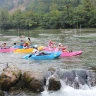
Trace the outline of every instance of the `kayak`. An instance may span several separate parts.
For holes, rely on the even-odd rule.
[[[24,48],[22,49],[17,49],[13,51],[16,53],[31,53],[32,52],[34,48]]]
[[[11,48],[3,48],[1,49],[0,47],[0,52],[4,53],[3,52],[5,53],[8,52],[12,52],[18,48],[13,48],[9,47]]]
[[[83,51],[74,51],[72,52],[61,52],[63,53],[59,56],[62,57],[67,57],[74,56],[81,55]],[[54,52],[58,51],[58,48],[51,48],[45,47],[44,50],[49,51],[54,51]]]
[[[67,57],[80,55],[82,54],[82,51],[74,51],[72,52],[61,52],[63,53],[59,56],[63,57]]]
[[[15,46],[12,47],[15,48],[23,49],[23,46],[19,45],[15,45]]]
[[[17,49],[13,52],[20,53],[32,53],[34,48],[24,48],[20,49]],[[39,51],[43,50],[44,46],[39,46],[38,49]]]
[[[58,52],[54,52],[48,53],[48,52],[42,55],[40,55],[28,54],[22,57],[25,59],[40,60],[51,60],[57,58],[61,55],[62,52],[60,51],[56,51]]]
[[[13,46],[13,48],[23,49],[24,47],[20,45],[17,45]],[[38,49],[40,51],[44,49],[44,46],[39,46]],[[31,45],[30,47],[29,45],[29,48],[33,48],[34,46],[35,45]]]

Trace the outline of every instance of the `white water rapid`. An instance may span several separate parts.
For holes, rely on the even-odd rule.
[[[46,90],[42,92],[41,96],[96,96],[96,87],[92,87],[90,88],[86,85],[82,85],[82,88],[80,89],[75,89],[69,86],[64,84],[64,82],[62,82],[62,87],[59,91],[53,92],[52,91],[50,92]]]

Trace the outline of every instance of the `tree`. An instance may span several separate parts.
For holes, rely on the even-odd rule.
[[[9,19],[9,15],[7,10],[2,10],[4,9],[0,10],[0,27],[4,29],[4,28],[8,27],[9,22],[10,23]]]

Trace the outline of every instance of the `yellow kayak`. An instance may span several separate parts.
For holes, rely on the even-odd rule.
[[[34,48],[25,48],[21,49],[18,49],[14,50],[14,52],[19,53],[32,53],[32,52]],[[39,46],[38,49],[39,51],[43,50],[44,46]]]
[[[20,53],[31,53],[32,52],[34,48],[25,48],[23,49],[17,49],[13,52]]]

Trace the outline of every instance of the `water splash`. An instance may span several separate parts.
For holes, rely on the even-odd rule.
[[[91,87],[91,89],[86,85],[82,85],[82,89],[75,89],[72,87],[65,85],[65,83],[61,81],[63,86],[62,87],[59,91],[55,92],[51,92],[53,91],[49,92],[46,90],[41,93],[41,96],[96,96],[96,87]]]

